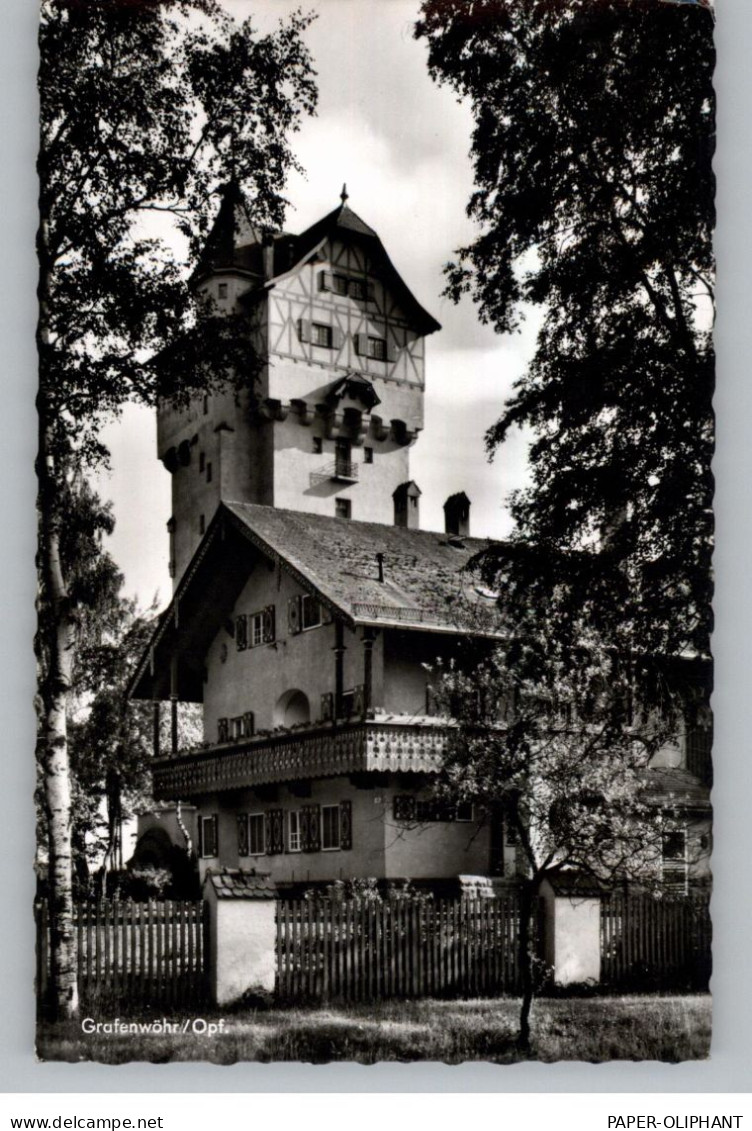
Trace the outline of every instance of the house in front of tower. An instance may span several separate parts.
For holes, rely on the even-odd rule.
[[[299,236],[255,232],[236,191],[227,189],[194,284],[227,311],[245,309],[263,365],[252,387],[197,399],[182,411],[163,404],[158,417],[158,454],[173,478],[169,552],[175,592],[132,683],[133,695],[172,709],[172,749],[156,753],[153,788],[157,800],[183,802],[203,873],[210,867],[260,868],[279,884],[297,886],[365,877],[446,885],[468,875],[514,881],[518,874],[517,846],[500,820],[482,820],[469,804],[438,804],[431,793],[450,733],[447,721],[435,716],[429,666],[458,655],[470,639],[479,648],[494,640],[495,597],[473,581],[466,564],[486,543],[470,537],[470,501],[462,491],[446,500],[444,532],[420,530],[420,487],[410,478],[409,453],[423,426],[426,337],[439,328],[402,281],[375,232],[349,208],[344,192],[341,206]],[[708,788],[686,769],[687,749],[662,754],[664,773],[681,786],[683,810],[704,820]],[[203,703],[205,746],[181,753],[176,725],[180,702]]]

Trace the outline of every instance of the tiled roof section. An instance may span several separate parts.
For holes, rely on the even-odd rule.
[[[345,204],[342,204],[304,231],[298,238],[298,249],[300,255],[304,255],[318,245],[325,238],[338,228],[369,238],[378,240],[377,233],[371,228]]]
[[[249,870],[225,868],[217,871],[210,869],[206,871],[205,882],[211,885],[218,899],[248,899],[253,900],[278,898],[275,886],[270,879],[268,873],[257,873],[253,870]]]
[[[348,614],[353,622],[399,624],[457,630],[468,628],[468,620],[483,622],[483,630],[488,631],[488,619],[495,615],[495,602],[479,594],[472,574],[462,572],[470,559],[489,544],[487,540],[468,538],[457,539],[445,534],[348,520],[241,503],[229,503],[224,505],[241,529],[287,563],[329,602]],[[380,582],[377,554],[383,554],[384,582]]]

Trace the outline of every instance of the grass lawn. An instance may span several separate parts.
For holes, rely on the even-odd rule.
[[[80,1026],[40,1026],[37,1053],[42,1060],[91,1061],[114,1064],[132,1061],[207,1061],[229,1065],[240,1061],[290,1061],[320,1063],[351,1061],[368,1064],[385,1061],[439,1061],[454,1063],[477,1060],[508,1064],[522,1059],[515,1045],[519,1002],[514,998],[454,1002],[425,1000],[359,1005],[200,1014],[207,1023],[223,1024],[223,1031],[213,1035],[188,1033],[83,1033]],[[623,1059],[677,1062],[709,1056],[711,1025],[711,1000],[708,994],[669,997],[635,996],[537,1000],[533,1010],[533,1059],[548,1062],[564,1059],[596,1062]],[[122,1018],[123,1023],[157,1021],[163,1016]],[[166,1016],[167,1021],[180,1024],[187,1018],[185,1013]]]

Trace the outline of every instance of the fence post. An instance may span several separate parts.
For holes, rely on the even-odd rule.
[[[239,869],[208,869],[205,877],[203,891],[209,913],[209,973],[211,1000],[220,1007],[238,1001],[249,991],[274,992],[276,972],[276,921],[277,891],[267,875]]]

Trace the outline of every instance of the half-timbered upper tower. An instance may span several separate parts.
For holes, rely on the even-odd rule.
[[[225,311],[246,311],[263,365],[247,388],[203,397],[181,411],[163,404],[158,417],[158,455],[172,475],[172,515],[169,523],[171,573],[180,578],[220,500],[253,503],[344,518],[418,527],[419,491],[409,478],[409,449],[423,426],[425,337],[440,326],[418,303],[393,266],[377,234],[349,208],[344,188],[339,207],[301,234],[263,234],[252,225],[238,189],[229,185],[193,281]]]

